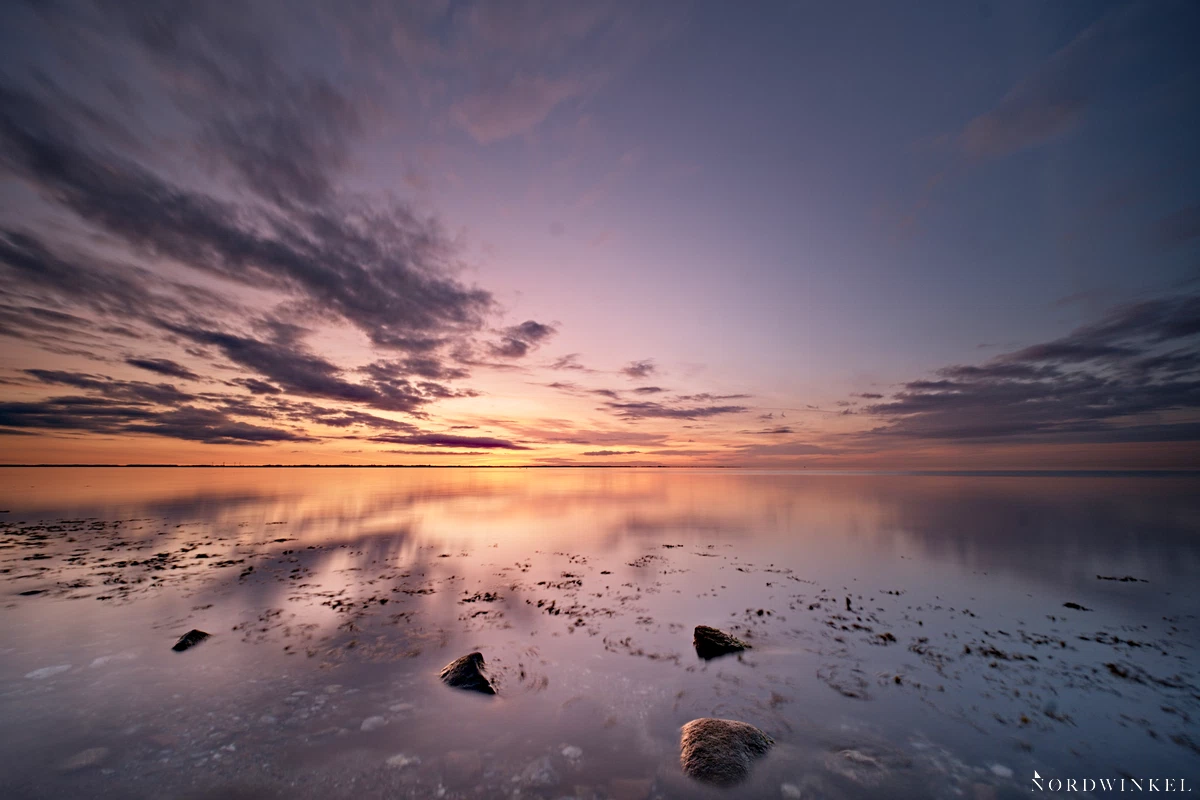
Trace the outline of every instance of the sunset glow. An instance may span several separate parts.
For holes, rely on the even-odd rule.
[[[1200,176],[1195,3],[877,4],[867,27],[852,4],[522,3],[257,3],[234,15],[214,3],[9,3],[0,14],[0,460],[7,464],[632,465],[914,469],[1197,468],[1200,433]]]

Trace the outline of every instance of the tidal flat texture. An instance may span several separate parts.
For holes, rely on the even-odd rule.
[[[1200,481],[1191,477],[900,475],[712,470],[3,469],[0,481],[0,796],[7,798],[689,798],[1014,798],[1028,796],[1031,776],[1190,777],[1200,755],[1197,649]],[[741,721],[775,742],[731,789],[715,789],[686,776],[681,766],[681,728],[702,717]],[[446,686],[439,673],[457,658],[484,653],[491,696]],[[707,661],[693,647],[698,625],[711,626],[751,647]]]

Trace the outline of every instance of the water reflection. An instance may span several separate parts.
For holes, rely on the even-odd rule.
[[[1200,494],[1196,478],[808,474],[719,470],[46,469],[0,469],[5,610],[0,620],[0,718],[7,729],[0,756],[6,798],[59,792],[128,797],[144,774],[178,789],[277,793],[294,764],[315,796],[497,796],[696,796],[674,765],[679,725],[697,716],[724,715],[759,724],[782,743],[737,795],[778,797],[785,784],[815,796],[869,796],[885,784],[893,796],[1018,791],[1004,771],[1019,766],[1113,768],[1176,768],[1195,756],[1189,722],[1200,710],[1188,656],[1194,651]],[[501,692],[491,706],[443,692],[435,672],[453,657],[482,649]],[[717,625],[755,644],[746,654],[705,664],[689,648],[695,624]],[[170,643],[193,626],[217,635],[185,654],[169,654]],[[98,741],[121,742],[89,767],[63,767]]]

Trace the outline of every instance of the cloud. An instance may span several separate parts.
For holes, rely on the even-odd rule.
[[[1055,53],[1031,75],[1012,88],[993,109],[972,119],[957,137],[957,143],[969,157],[983,158],[1003,156],[1048,142],[1071,131],[1079,125],[1120,54],[1125,51],[1118,40],[1135,14],[1129,9],[1119,9],[1107,14],[1081,32],[1070,42]]]
[[[595,395],[606,397],[615,400],[620,400],[620,390],[616,390],[607,388],[594,388],[584,387],[569,381],[555,381],[547,384],[535,384],[545,386],[567,394],[578,396]]]
[[[242,386],[254,394],[259,395],[277,395],[283,393],[280,388],[266,382],[251,378],[237,378],[231,382]]]
[[[107,434],[147,434],[212,444],[254,445],[280,441],[313,442],[318,440],[304,434],[237,421],[218,411],[187,406],[166,411],[153,410],[143,405],[130,405],[106,398],[67,397],[51,398],[43,401],[19,403],[15,402],[0,403],[0,427],[58,432],[68,431]]]
[[[427,456],[470,456],[489,455],[490,451],[456,451],[422,450],[388,450],[384,452],[392,454],[414,455]]]
[[[452,384],[470,379],[469,365],[505,368],[550,340],[556,326],[530,320],[508,326],[492,294],[466,280],[461,242],[436,219],[382,191],[365,195],[361,161],[413,108],[397,101],[419,103],[439,128],[454,116],[482,142],[530,131],[560,104],[595,89],[611,76],[610,45],[639,38],[642,25],[618,6],[520,3],[494,8],[305,7],[291,15],[260,5],[231,16],[205,4],[115,2],[97,8],[67,2],[4,14],[6,34],[28,40],[0,78],[0,181],[16,186],[32,207],[0,220],[0,334],[73,359],[70,369],[29,370],[16,383],[70,388],[82,395],[7,405],[6,429],[154,435],[210,443],[312,442],[309,426],[328,426],[347,439],[376,433],[412,437],[412,446],[446,447],[445,440],[382,412],[425,418],[436,401],[477,394]],[[110,360],[115,352],[129,366],[175,380],[207,381],[207,392],[189,393],[171,383],[119,380],[77,363]],[[332,62],[309,46],[314,23],[340,53]],[[368,353],[349,362],[343,345],[362,333]],[[527,449],[509,440],[478,437],[480,449]],[[135,355],[167,351],[164,346],[181,347],[193,361]],[[573,353],[558,360],[556,368],[588,372]],[[400,42],[423,44],[397,55]]]
[[[30,332],[49,332],[59,335],[84,333],[93,338],[102,333],[116,333],[122,336],[137,335],[127,326],[154,315],[179,315],[187,313],[241,312],[240,304],[209,291],[168,279],[130,263],[113,263],[101,255],[72,252],[68,247],[51,248],[37,235],[27,231],[0,228],[0,272],[4,277],[6,294],[26,307],[19,308],[8,307],[7,319],[22,329],[5,332],[39,341],[40,337],[29,337]],[[59,310],[68,306],[74,311],[89,312],[120,323],[101,325],[91,318]],[[0,167],[4,161],[0,150]]]
[[[135,358],[127,358],[124,363],[149,371],[168,376],[191,380],[201,380],[201,377],[189,369],[169,359]]]
[[[621,372],[631,379],[640,379],[649,377],[657,373],[657,367],[654,361],[650,359],[634,361],[622,368]]]
[[[635,387],[632,391],[637,394],[646,395],[662,393],[667,391],[666,389],[656,386],[643,386],[641,387]]]
[[[533,448],[502,439],[487,437],[471,437],[446,434],[434,434],[430,433],[405,436],[392,436],[388,435],[371,437],[370,441],[381,443],[414,445],[434,447],[459,447],[516,450],[529,450]]]
[[[456,249],[435,221],[422,219],[403,204],[346,199],[317,208],[283,209],[240,205],[171,182],[127,158],[89,143],[61,114],[30,93],[6,87],[0,88],[0,150],[5,153],[3,164],[88,223],[121,240],[142,255],[177,260],[190,268],[248,286],[288,293],[363,330],[376,346],[422,351],[437,346],[442,336],[478,329],[494,304],[489,292],[464,286],[448,275]],[[10,236],[10,245],[28,244]]]
[[[553,370],[567,370],[589,372],[595,371],[583,365],[578,361],[580,354],[576,353],[571,353],[557,359],[548,366]]]
[[[361,123],[356,107],[342,94],[323,80],[309,79],[298,81],[287,80],[272,90],[272,100],[269,104],[249,103],[243,108],[224,107],[224,114],[208,123],[203,141],[209,153],[229,165],[244,185],[265,199],[284,207],[301,204],[313,206],[330,201],[334,193],[333,179],[348,161],[350,140],[360,129]]]
[[[728,451],[700,448],[669,448],[646,452],[647,455],[669,456],[692,457],[698,457],[728,454]]]
[[[1004,354],[980,365],[954,365],[939,370],[936,378],[908,381],[889,401],[864,407],[863,412],[884,421],[868,435],[953,441],[1032,441],[1053,442],[1194,441],[1200,433],[1196,415],[1200,408],[1200,295],[1152,299],[1118,306],[1093,323],[1081,326],[1064,337]]]
[[[632,431],[625,429],[610,430],[578,429],[576,421],[567,420],[555,427],[510,423],[505,427],[518,433],[527,441],[549,444],[564,444],[612,449],[623,447],[642,446],[658,446],[667,442],[667,437],[659,433]]]
[[[581,454],[585,456],[608,456],[631,455],[639,454],[639,451],[629,450],[631,451],[601,450],[595,451],[586,451]]]
[[[193,395],[180,391],[172,384],[154,384],[138,381],[128,381],[116,380],[103,376],[67,371],[36,369],[28,369],[23,372],[37,378],[41,383],[63,385],[82,389],[93,390],[106,397],[133,402],[151,403],[168,405],[188,402],[194,399]]]
[[[522,358],[557,332],[555,327],[529,320],[521,324],[512,326],[502,331],[502,338],[499,343],[490,345],[489,349],[492,355],[499,358],[513,359]]]
[[[750,431],[742,431],[742,433],[757,435],[780,435],[793,433],[793,431],[790,427],[782,426],[772,428]]]
[[[352,409],[322,407],[309,402],[275,401],[269,415],[276,415],[302,423],[316,423],[336,428],[347,428],[353,426],[362,426],[372,429],[395,431],[418,432],[417,427],[412,424]],[[250,410],[238,405],[239,413],[247,414]]]
[[[730,455],[744,459],[779,457],[788,457],[812,455],[828,455],[838,452],[827,447],[801,441],[790,441],[767,444],[742,445],[736,448]]]
[[[230,360],[259,374],[284,390],[298,395],[365,404],[381,410],[404,412],[422,417],[421,407],[435,400],[472,395],[472,390],[453,390],[437,382],[402,378],[405,369],[432,370],[434,366],[427,360],[419,360],[416,364],[376,362],[363,369],[370,378],[365,384],[346,380],[343,371],[331,362],[308,351],[301,342],[277,337],[275,341],[264,341],[253,337],[205,329],[162,323],[163,328],[197,343],[217,347]]]
[[[378,360],[360,370],[377,380],[386,381],[408,376],[415,376],[433,380],[456,380],[468,377],[470,373],[464,369],[448,366],[439,359],[431,356],[416,356],[397,361]]]
[[[125,431],[146,433],[213,444],[247,444],[279,441],[314,442],[319,440],[312,437],[281,430],[229,419],[225,414],[215,410],[186,407],[158,414],[144,421],[131,423],[125,426]]]
[[[689,395],[679,395],[675,399],[681,402],[710,402],[734,399],[747,399],[752,396],[748,394],[730,394],[720,395],[709,393],[701,393]]]
[[[653,402],[606,403],[605,407],[620,417],[626,419],[664,418],[692,420],[720,415],[741,413],[747,411],[747,407],[739,406],[670,406]]]
[[[571,79],[551,79],[540,76],[519,75],[512,78],[505,86],[474,94],[463,99],[452,110],[453,120],[480,144],[487,144],[528,132],[542,122],[557,105],[583,92],[583,86]]]

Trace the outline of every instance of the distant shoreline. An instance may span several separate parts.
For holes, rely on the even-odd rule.
[[[1200,477],[1200,469],[1062,470],[959,470],[849,469],[794,467],[758,467],[731,465],[641,465],[619,464],[489,465],[416,464],[412,465],[373,464],[296,464],[251,464],[239,465],[217,464],[0,464],[0,468],[96,468],[119,469],[428,469],[595,469],[740,470],[758,472],[809,472],[813,474],[943,476],[1014,477]]]

